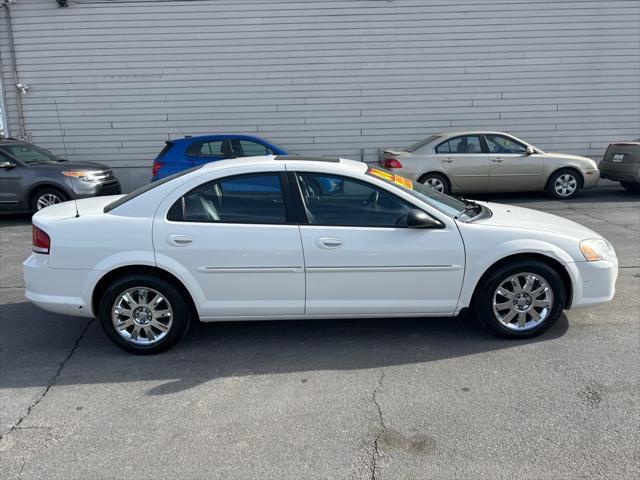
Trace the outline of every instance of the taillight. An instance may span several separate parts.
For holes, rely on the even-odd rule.
[[[162,163],[157,161],[153,163],[152,172],[153,177],[156,177],[158,173],[158,172],[162,166]]]
[[[386,168],[390,168],[397,169],[402,168],[402,165],[397,159],[393,158],[387,158],[382,161],[381,167]]]
[[[50,248],[50,238],[48,234],[42,230],[35,226],[32,226],[32,242],[33,246],[32,248],[33,252],[43,254],[49,254]]]

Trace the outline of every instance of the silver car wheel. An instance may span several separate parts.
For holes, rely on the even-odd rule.
[[[495,318],[504,326],[512,330],[519,331],[530,330],[545,321],[549,316],[553,307],[554,298],[552,290],[547,280],[540,275],[528,272],[523,272],[508,277],[500,283],[493,295],[492,307]]]
[[[578,187],[578,182],[577,178],[573,175],[568,173],[564,173],[557,178],[554,183],[554,189],[557,194],[562,197],[566,197],[571,195],[575,192]]]
[[[431,189],[441,193],[444,193],[445,189],[445,186],[442,180],[436,177],[430,177],[425,180],[424,184]]]
[[[159,342],[169,333],[173,323],[173,310],[167,299],[156,290],[146,287],[135,287],[127,290],[119,295],[114,302],[112,309],[112,323],[118,334],[128,342],[137,345],[149,345]]]
[[[62,203],[62,198],[52,193],[46,193],[38,197],[36,204],[38,210],[45,208],[52,205]]]

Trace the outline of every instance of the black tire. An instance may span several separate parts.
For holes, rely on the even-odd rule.
[[[566,297],[565,287],[561,278],[557,271],[546,263],[533,259],[520,259],[496,268],[485,275],[477,287],[472,307],[475,315],[482,325],[496,335],[509,338],[530,338],[541,334],[550,328],[559,318],[564,308]],[[551,291],[552,299],[550,307],[544,318],[536,325],[532,317],[531,324],[519,329],[516,324],[517,318],[513,319],[509,327],[500,321],[493,309],[494,294],[497,299],[504,298],[505,303],[511,300],[496,293],[498,288],[503,286],[510,277],[531,272],[534,278],[540,278],[545,281]],[[530,287],[537,289],[542,285],[539,279]],[[549,294],[545,291],[534,298],[538,299],[544,295],[547,299]],[[535,311],[541,317],[540,311],[544,311],[543,307],[535,307],[541,309]],[[525,311],[525,318],[532,316]],[[504,313],[503,318],[507,320],[508,315]],[[512,299],[514,305],[518,299]],[[508,306],[504,312],[510,312]],[[528,310],[534,310],[532,306]]]
[[[581,191],[583,184],[583,179],[580,173],[574,169],[570,168],[564,168],[555,172],[550,176],[545,189],[548,195],[553,198],[563,200],[574,198]],[[562,182],[564,178],[566,181],[566,188],[560,188],[555,182]],[[561,193],[564,191],[568,192],[565,194]]]
[[[441,174],[435,173],[428,173],[419,178],[419,182],[423,184],[428,187],[445,194],[449,194],[451,190],[450,182],[447,177]],[[441,185],[442,190],[437,189],[432,187],[432,183],[439,186]]]
[[[189,311],[187,304],[181,293],[170,283],[162,278],[143,273],[139,274],[129,274],[117,279],[107,288],[99,302],[98,311],[99,319],[103,329],[109,338],[119,347],[131,353],[140,354],[155,354],[165,351],[177,343],[186,333],[190,324]],[[165,298],[167,303],[162,306],[169,305],[173,313],[170,327],[164,337],[154,343],[146,345],[135,344],[123,337],[116,329],[112,321],[112,310],[115,306],[116,299],[128,290],[138,288],[153,289]],[[144,339],[146,334],[141,334]],[[137,324],[132,324],[133,328]]]
[[[55,198],[58,200],[53,203],[60,203],[68,200],[67,195],[59,189],[52,187],[45,187],[39,189],[32,194],[31,199],[31,209],[34,213],[41,209],[38,205],[41,199],[49,197],[50,198]]]
[[[636,192],[640,192],[640,184],[638,183],[629,182],[621,181],[620,184],[623,188],[629,191]]]

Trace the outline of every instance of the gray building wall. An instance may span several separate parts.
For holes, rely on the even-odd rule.
[[[116,167],[127,189],[149,180],[151,161],[169,137],[210,133],[253,133],[269,139],[296,153],[334,155],[377,160],[379,146],[405,146],[436,132],[476,128],[505,130],[546,149],[587,155],[599,160],[608,141],[640,137],[640,3],[634,0],[606,1],[457,0],[453,2],[405,0],[317,1],[259,0],[133,1],[69,0],[69,8],[58,8],[55,0],[18,0],[11,8],[19,78],[31,88],[23,97],[25,127],[33,141],[63,155],[62,130],[68,158],[100,161]],[[14,83],[8,49],[5,11],[0,13],[0,34],[3,75],[11,134],[19,135]],[[61,113],[59,123],[54,101]]]

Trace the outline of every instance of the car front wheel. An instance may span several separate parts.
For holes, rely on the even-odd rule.
[[[514,338],[527,338],[541,334],[553,325],[561,315],[565,301],[565,291],[562,280],[557,272],[547,264],[536,260],[520,260],[501,266],[488,275],[478,287],[474,301],[474,311],[477,318],[487,328],[497,335]]]
[[[575,197],[579,192],[582,186],[582,180],[579,174],[575,170],[569,169],[565,169],[555,172],[549,179],[546,189],[547,193],[552,197],[558,199],[569,199]]]
[[[145,274],[133,274],[119,278],[108,287],[99,303],[99,319],[106,334],[115,344],[129,352],[139,354],[150,354],[159,353],[166,350],[178,342],[186,332],[189,324],[189,314],[187,306],[179,291],[164,279]]]
[[[640,192],[640,185],[639,183],[635,183],[622,181],[621,183],[620,181],[621,186],[627,190],[634,192]]]
[[[35,212],[52,205],[61,203],[67,200],[67,197],[60,191],[54,188],[47,187],[39,190],[33,195],[32,200],[31,209]]]

